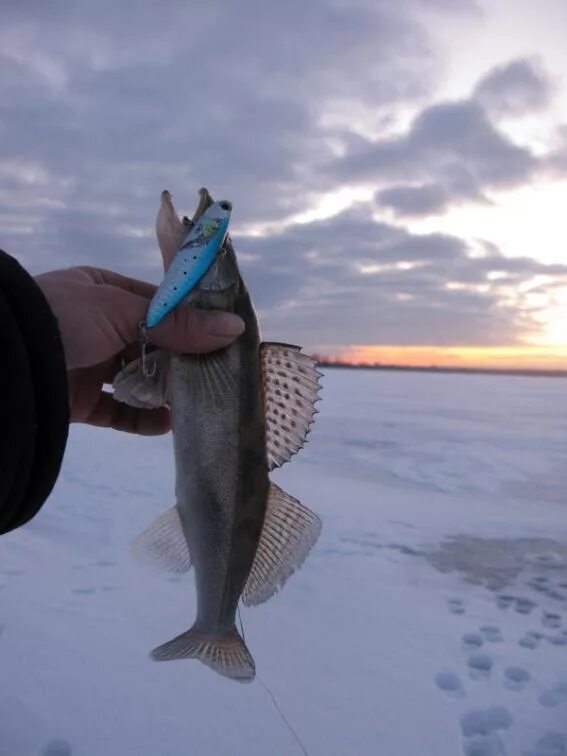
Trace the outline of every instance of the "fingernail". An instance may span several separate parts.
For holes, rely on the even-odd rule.
[[[238,316],[231,313],[220,312],[218,313],[208,313],[208,320],[207,329],[210,335],[220,337],[233,338],[241,334],[245,330],[245,325],[242,319]]]

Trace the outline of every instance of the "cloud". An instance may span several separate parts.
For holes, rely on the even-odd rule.
[[[521,58],[493,68],[479,81],[474,90],[473,97],[488,111],[494,115],[507,117],[518,116],[539,111],[547,107],[551,101],[553,90],[552,84],[539,59],[535,58]]]
[[[450,171],[446,171],[444,176],[439,183],[411,184],[396,184],[376,192],[375,199],[378,207],[383,206],[390,208],[399,216],[426,216],[441,213],[451,206],[463,201],[488,202],[471,174],[466,170],[456,166]]]
[[[529,149],[515,145],[491,123],[481,106],[472,100],[439,103],[426,108],[413,120],[406,134],[390,138],[373,141],[359,140],[358,144],[331,168],[338,179],[365,180],[378,183],[390,180],[425,181],[433,175],[440,183],[449,182],[454,175],[467,175],[472,186],[490,186],[503,187],[516,185],[527,180],[537,167],[537,160]]]
[[[544,265],[529,258],[511,258],[501,255],[493,245],[484,245],[484,254],[479,256],[463,241],[453,236],[441,234],[415,235],[399,227],[371,220],[371,209],[370,205],[326,220],[292,227],[267,239],[253,237],[234,239],[238,249],[246,254],[242,266],[254,298],[261,312],[264,331],[267,338],[294,339],[322,346],[342,343],[383,344],[495,345],[520,343],[529,335],[536,335],[540,327],[537,318],[541,308],[532,306],[527,291],[530,283],[546,276],[550,283],[537,283],[544,298],[558,279],[567,284],[567,265]]]
[[[504,86],[494,71],[479,83],[474,98],[430,104],[442,71],[440,54],[426,28],[430,14],[479,13],[473,0],[352,0],[297,0],[276,4],[250,0],[187,5],[183,0],[74,2],[28,0],[4,2],[0,32],[0,246],[17,255],[32,272],[88,262],[152,280],[160,278],[160,260],[152,227],[161,189],[169,188],[181,213],[192,213],[200,185],[234,202],[234,239],[267,336],[315,344],[358,343],[511,343],[538,327],[531,310],[516,289],[544,272],[562,281],[563,269],[543,269],[536,261],[504,258],[486,244],[484,258],[474,258],[465,241],[446,234],[413,235],[403,227],[371,219],[377,207],[371,202],[327,220],[289,226],[266,237],[239,234],[236,229],[270,221],[282,221],[310,207],[311,199],[344,186],[368,184],[376,191],[375,202],[390,208],[400,217],[442,212],[454,202],[483,201],[489,189],[519,185],[531,179],[542,165],[529,149],[516,145],[492,122],[486,98]],[[511,99],[534,107],[537,98],[526,68],[521,86],[508,72],[508,92],[524,91]],[[387,117],[408,109],[417,113],[406,132],[392,136]],[[342,113],[340,128],[329,116]],[[497,269],[502,275],[491,281],[486,276]],[[364,127],[354,121],[363,111]],[[361,134],[391,134],[369,139]]]
[[[199,187],[206,184],[214,194],[233,200],[238,224],[277,219],[305,209],[306,197],[329,186],[318,170],[333,155],[332,133],[322,123],[327,110],[363,101],[377,109],[425,96],[433,85],[439,64],[420,16],[420,0],[405,0],[396,7],[387,2],[299,0],[276,4],[251,0],[230,4],[218,0],[189,6],[180,0],[93,3],[77,0],[71,14],[67,2],[5,2],[0,31],[0,163],[34,164],[49,180],[42,184],[27,181],[23,173],[0,185],[0,216],[11,216],[3,231],[0,245],[22,256],[36,269],[73,264],[94,251],[94,263],[132,268],[128,245],[117,230],[126,224],[141,229],[151,227],[160,190],[170,188],[180,206],[190,211]],[[150,238],[138,250],[139,270],[145,269],[142,256],[152,254]],[[72,241],[78,217],[83,225],[79,244]],[[461,0],[454,9],[470,8],[469,0]]]

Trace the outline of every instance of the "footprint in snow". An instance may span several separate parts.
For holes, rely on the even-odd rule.
[[[561,615],[551,612],[544,612],[542,620],[542,626],[553,629],[561,627],[562,623],[562,619]]]
[[[473,679],[477,680],[490,678],[493,666],[493,660],[489,655],[482,653],[475,653],[470,656],[468,660],[469,676]]]
[[[560,684],[555,687],[541,694],[538,698],[538,701],[543,707],[550,708],[558,706],[562,704],[567,704],[567,684]]]
[[[530,599],[522,598],[517,598],[515,605],[515,611],[521,614],[530,614],[536,606],[536,603]]]
[[[438,674],[437,673],[435,680],[437,687],[451,697],[456,698],[463,698],[466,696],[463,685],[459,677],[452,673],[443,672]]]
[[[47,744],[41,751],[39,756],[71,756],[72,752],[71,748],[68,742],[62,739],[54,739]]]
[[[534,588],[539,591],[543,591],[547,590],[550,581],[548,577],[544,576],[537,576],[532,578],[532,579],[528,581],[528,585]]]
[[[23,570],[19,569],[4,569],[3,572],[5,576],[12,577],[19,576],[23,575]]]
[[[467,633],[462,636],[462,640],[463,646],[467,651],[473,651],[483,646],[484,640],[483,636],[479,633]]]
[[[521,647],[532,650],[536,649],[539,645],[543,636],[543,634],[536,631],[529,631],[517,642]]]
[[[491,708],[470,710],[462,716],[460,721],[463,738],[463,751],[466,756],[505,756],[506,752],[504,745],[498,734],[499,731],[508,730],[514,721],[510,712],[505,707],[489,707]]]
[[[496,732],[490,735],[482,736],[476,736],[466,739],[463,743],[463,753],[467,756],[506,756],[507,752],[501,739]]]
[[[72,589],[72,593],[79,595],[90,595],[95,593],[95,588],[93,587],[80,587]]]
[[[564,630],[556,635],[551,635],[547,636],[548,642],[556,646],[567,646],[567,630]]]
[[[457,598],[447,599],[447,604],[448,608],[451,613],[456,615],[460,615],[465,613],[465,608],[464,604],[462,600]]]
[[[109,559],[99,559],[95,564],[95,566],[107,567],[111,566],[115,566],[116,564],[115,560]]]
[[[550,732],[539,739],[536,743],[533,750],[526,752],[525,756],[567,756],[567,733]]]
[[[531,674],[523,668],[519,667],[509,667],[504,670],[504,684],[509,690],[519,691],[523,690],[525,686],[531,679]]]
[[[492,625],[486,625],[479,628],[480,633],[485,640],[489,642],[501,642],[503,638],[500,628],[496,626]]]
[[[508,594],[500,594],[496,596],[496,601],[498,608],[503,609],[507,609],[513,605],[517,598],[515,596]]]

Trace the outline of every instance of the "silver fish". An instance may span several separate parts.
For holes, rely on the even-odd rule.
[[[181,306],[219,309],[239,314],[246,324],[245,331],[231,346],[208,355],[180,355],[159,350],[150,354],[156,368],[145,378],[139,360],[127,366],[114,380],[115,399],[138,406],[153,407],[167,404],[171,407],[176,469],[176,505],[157,518],[136,540],[133,551],[140,557],[180,573],[194,567],[197,592],[197,617],[189,630],[151,652],[155,660],[196,658],[226,677],[245,682],[255,677],[255,663],[235,625],[239,600],[246,605],[258,605],[275,594],[302,563],[319,536],[322,524],[317,516],[269,480],[268,472],[284,463],[303,446],[316,412],[320,375],[313,360],[293,345],[261,342],[256,314],[238,267],[232,243],[228,237],[213,266]],[[164,191],[156,225],[158,238],[166,269],[186,234],[188,228],[178,219],[168,193]],[[213,200],[203,189],[196,219]]]

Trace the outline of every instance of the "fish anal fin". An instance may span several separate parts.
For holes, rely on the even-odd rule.
[[[132,555],[140,561],[150,565],[164,569],[170,572],[185,573],[191,568],[191,559],[177,506],[173,506],[161,514],[136,538],[131,547]]]
[[[315,404],[319,399],[321,373],[317,370],[315,360],[302,352],[300,347],[286,344],[265,342],[261,345],[262,379],[266,421],[266,446],[269,469],[281,466],[304,446],[316,413]]]
[[[255,676],[255,666],[254,661],[243,639],[235,628],[231,633],[219,637],[207,635],[194,627],[177,637],[153,650],[151,654],[152,658],[157,661],[167,661],[179,659],[197,659],[222,676],[241,682],[251,682]]]
[[[114,393],[114,400],[140,408],[157,408],[167,404],[167,378],[169,357],[167,351],[159,349],[149,353],[147,357],[148,375],[144,375],[140,358],[131,362],[115,376],[113,383]]]
[[[270,488],[268,503],[263,528],[253,564],[241,598],[246,606],[253,606],[264,602],[281,589],[290,576],[302,565],[319,536],[322,526],[319,517],[272,482]]]

